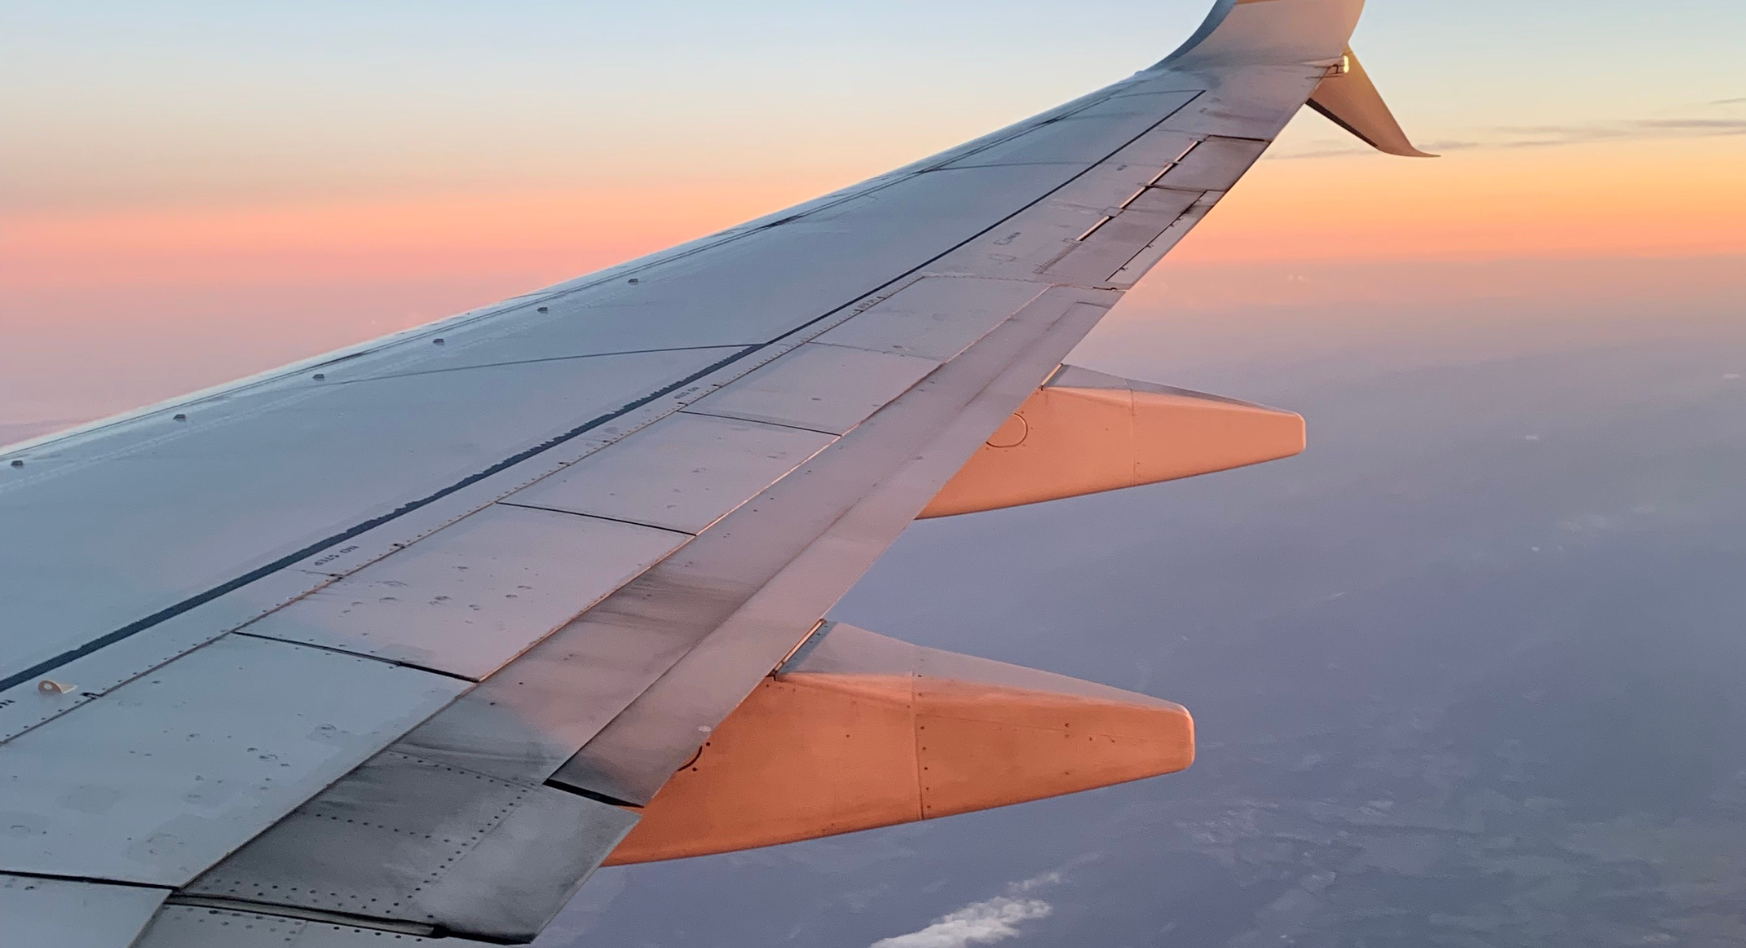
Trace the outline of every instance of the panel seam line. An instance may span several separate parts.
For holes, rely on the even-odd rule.
[[[476,685],[481,680],[457,673],[429,666],[356,651],[337,646],[315,643],[238,629],[227,634],[246,637],[258,640],[309,648],[375,662],[396,667],[402,667]]]
[[[696,534],[682,529],[661,526],[641,521],[589,513],[563,508],[525,502],[514,502],[507,500],[499,500],[494,503],[503,506],[557,513],[573,516],[647,528],[695,539]]]

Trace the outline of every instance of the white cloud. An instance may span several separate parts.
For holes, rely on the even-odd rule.
[[[1020,923],[1046,917],[1053,912],[1052,904],[1041,899],[1015,897],[1061,882],[1061,873],[1054,871],[1010,884],[1006,895],[972,903],[945,915],[926,927],[914,932],[882,939],[872,944],[869,948],[964,948],[968,946],[990,944],[1018,936]]]
[[[1062,873],[1058,871],[1050,871],[1040,875],[1008,885],[1009,894],[1013,894],[1030,892],[1043,887],[1050,886],[1060,883],[1063,879]]]
[[[1048,902],[1038,899],[1017,899],[1001,896],[968,905],[942,917],[930,925],[915,932],[881,939],[869,948],[963,948],[970,945],[990,944],[1017,936],[1019,923],[1048,916],[1053,910]]]

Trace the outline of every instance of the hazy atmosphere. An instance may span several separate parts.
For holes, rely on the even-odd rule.
[[[1552,308],[1538,294],[1461,290],[1520,278],[1519,264],[1429,265],[1274,275],[1305,288],[1295,302],[1259,306],[1183,305],[1159,322],[1150,307],[1175,284],[1170,278],[1082,348],[1079,361],[1296,409],[1310,420],[1310,449],[1298,459],[1171,484],[916,525],[836,611],[839,618],[919,642],[1046,668],[1178,700],[1196,714],[1200,756],[1186,773],[1056,800],[771,850],[601,873],[548,934],[547,944],[877,945],[881,948],[953,948],[1013,939],[1012,945],[1605,945],[1746,943],[1746,702],[1742,702],[1746,500],[1737,487],[1746,463],[1746,294],[1727,266],[1654,262],[1604,268],[1565,262],[1538,268],[1548,280],[1594,287]],[[1675,314],[1632,283],[1709,278],[1711,291]],[[1381,284],[1439,302],[1380,303],[1361,287]]]
[[[539,944],[958,948],[975,945],[1746,945],[1746,491],[1746,6],[1732,0],[1433,4],[1372,0],[1353,45],[1405,127],[1436,161],[1383,158],[1307,110],[1210,218],[1077,351],[1076,365],[1289,408],[1308,418],[1309,448],[1301,457],[1198,479],[914,525],[832,615],[883,634],[1149,692],[1195,713],[1200,756],[1185,773],[1053,800],[780,848],[598,872]],[[1189,33],[1204,4],[1108,2],[683,5],[459,4],[0,3],[0,443],[28,438],[490,302],[669,245],[847,184],[1011,122],[1153,63]]]

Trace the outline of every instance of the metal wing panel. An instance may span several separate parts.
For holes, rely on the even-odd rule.
[[[834,441],[833,435],[781,426],[680,412],[634,434],[609,451],[599,452],[506,498],[502,503],[565,511],[697,534]]]
[[[201,648],[80,708],[0,745],[4,819],[11,829],[0,837],[0,870],[166,886],[184,884],[461,693],[466,685],[454,679],[309,647],[232,635]]]
[[[1079,239],[1076,246],[1044,271],[1051,278],[1092,285],[1108,284],[1115,271],[1132,258],[1137,248],[1147,245],[1165,230],[1203,194],[1199,191],[1186,191],[1158,186],[1149,186],[1134,195],[1125,205],[1111,207],[1100,222]]]
[[[400,752],[383,753],[273,827],[242,851],[185,888],[184,894],[406,922],[446,931],[480,934],[496,939],[530,940],[559,910],[598,863],[637,821],[633,812],[546,787],[512,783]]]
[[[1129,138],[1154,124],[1160,116],[1175,111],[1194,99],[1199,92],[1199,84],[1189,82],[1175,89],[1132,89],[1124,96],[1112,96],[1071,114],[1052,119],[1031,130],[976,150],[941,166],[945,169],[997,166],[1012,163],[1031,165],[1059,164],[1081,170],[1108,157],[1112,145],[1100,126],[1120,118]],[[1069,173],[1060,174],[1058,183],[1064,183]]]
[[[1206,80],[1207,92],[1167,122],[1169,129],[1202,137],[1216,136],[1271,141],[1283,126],[1281,116],[1288,120],[1302,104],[1288,105],[1291,98],[1306,98],[1327,71],[1323,65],[1291,65],[1208,71],[1195,76]]]
[[[350,364],[238,399],[235,408],[187,409],[187,422],[163,418],[140,422],[164,431],[95,457],[35,457],[25,471],[43,471],[0,486],[0,518],[9,536],[30,539],[0,546],[0,654],[10,678],[77,649],[93,639],[280,560],[362,522],[392,514],[410,499],[430,496],[500,460],[535,446],[589,418],[614,412],[660,384],[690,376],[730,350],[698,350],[524,365],[384,377]]]
[[[379,948],[387,942],[401,948],[429,946],[436,948],[481,948],[492,943],[444,936],[403,926],[406,930],[378,927],[360,927],[335,918],[307,918],[190,904],[172,904],[164,907],[132,948],[367,948]]]
[[[0,920],[7,946],[53,946],[57,948],[129,948],[150,921],[171,891],[163,888],[107,885],[91,882],[8,875],[0,875]]]
[[[687,535],[673,531],[563,512],[499,504],[495,504],[243,628],[246,634],[349,652],[477,680],[482,679],[683,544]]]
[[[1002,165],[917,173],[800,216],[731,237],[694,253],[623,268],[624,275],[611,284],[591,284],[539,298],[549,309],[547,322],[506,335],[499,360],[538,345],[565,351],[570,333],[589,331],[576,318],[607,319],[636,331],[614,343],[628,350],[699,345],[745,345],[765,343],[856,300],[948,251],[1033,198],[1048,192],[1079,170],[1066,165]],[[1108,116],[1089,124],[1086,134],[1120,140],[1134,117]]]
[[[939,366],[935,360],[900,354],[809,342],[743,378],[690,405],[687,412],[787,426],[835,435],[844,434]]]
[[[1260,156],[1270,142],[1262,140],[1209,135],[1171,167],[1156,184],[1160,187],[1193,191],[1226,190],[1238,180]]]
[[[817,336],[817,343],[913,356],[943,362],[950,360],[1046,290],[1044,286],[1031,282],[986,279],[929,277],[910,284],[861,313]]]
[[[1158,65],[1182,71],[1210,69],[1252,70],[1261,65],[1333,61],[1339,56],[1354,30],[1364,6],[1363,0],[1219,0],[1201,28],[1178,50]]]

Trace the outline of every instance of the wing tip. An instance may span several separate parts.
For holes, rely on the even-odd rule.
[[[1307,102],[1310,107],[1369,145],[1386,154],[1408,157],[1433,158],[1438,156],[1417,148],[1404,132],[1355,54],[1348,47],[1335,68],[1317,87]]]
[[[1325,64],[1337,61],[1348,41],[1363,10],[1364,0],[1217,0],[1205,20],[1181,46],[1151,68],[1181,69],[1243,64]]]

